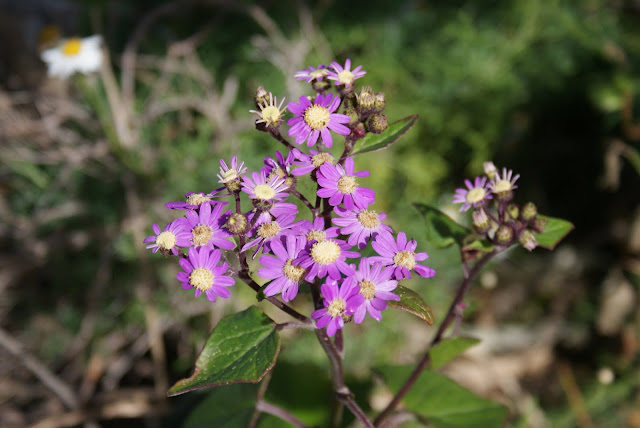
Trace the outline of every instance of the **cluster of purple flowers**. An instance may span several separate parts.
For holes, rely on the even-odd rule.
[[[352,87],[353,81],[367,73],[359,66],[352,70],[348,59],[344,67],[336,63],[298,72],[295,76],[313,84],[326,79],[333,80],[340,89],[337,96],[319,90],[313,102],[302,96],[299,103],[289,103],[287,108],[295,116],[288,120],[289,134],[298,143],[316,147],[305,153],[293,147],[286,155],[279,152],[265,160],[263,169],[250,173],[234,156],[230,166],[222,160],[218,177],[221,187],[209,193],[186,193],[186,201],[168,203],[166,208],[185,211],[184,216],[161,228],[153,224],[154,233],[143,241],[155,252],[179,256],[182,270],[176,277],[185,289],[195,288],[197,298],[203,291],[209,300],[229,297],[229,287],[234,284],[234,271],[224,260],[224,250],[234,250],[246,257],[249,253],[254,259],[260,252],[258,276],[270,280],[261,290],[268,297],[280,295],[285,303],[295,299],[301,286],[318,287],[322,297],[321,307],[311,314],[319,329],[326,326],[330,337],[350,319],[360,324],[367,314],[379,322],[389,300],[401,300],[393,291],[401,280],[411,277],[412,271],[423,277],[432,277],[436,272],[420,263],[428,257],[427,252],[416,252],[418,242],[408,239],[403,231],[396,234],[384,222],[386,215],[372,209],[376,192],[362,186],[359,180],[369,175],[369,171],[356,171],[354,160],[346,152],[338,161],[325,149],[333,145],[332,133],[343,135],[351,134],[350,117],[336,112]],[[282,122],[283,113],[271,93],[262,93],[267,102],[256,102],[261,111],[252,111],[260,116],[255,122],[268,132],[275,132]],[[315,207],[297,191],[296,184],[305,175],[316,184]],[[300,198],[310,208],[312,220],[299,219],[298,206],[289,199]],[[360,252],[370,244],[377,255],[363,258]],[[223,196],[235,200],[235,210],[224,210],[228,202],[220,201]],[[241,210],[241,196],[253,203],[248,213]]]
[[[460,212],[473,208],[472,223],[475,231],[481,236],[495,244],[507,247],[518,241],[527,250],[532,251],[538,244],[532,232],[542,233],[545,225],[544,219],[537,216],[537,210],[534,204],[530,202],[520,206],[510,202],[514,199],[514,190],[518,187],[515,183],[520,178],[519,174],[514,175],[512,170],[505,168],[500,172],[492,162],[485,162],[484,167],[484,175],[473,180],[465,180],[465,188],[456,189],[453,199],[453,203],[461,203]]]

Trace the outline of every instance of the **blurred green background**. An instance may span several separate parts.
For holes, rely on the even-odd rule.
[[[638,277],[640,270],[640,110],[637,106],[640,80],[640,4],[634,0],[406,1],[263,1],[85,1],[1,1],[0,126],[0,324],[3,330],[0,362],[0,426],[23,426],[81,408],[97,409],[97,416],[80,416],[76,424],[178,426],[190,399],[162,399],[168,385],[187,375],[212,326],[223,316],[256,303],[249,289],[238,282],[232,299],[211,303],[182,290],[175,278],[178,264],[143,249],[153,221],[163,225],[177,216],[163,207],[190,191],[210,191],[217,187],[218,160],[238,156],[253,171],[280,146],[253,128],[253,96],[258,85],[289,101],[309,91],[305,84],[292,80],[295,70],[349,58],[368,72],[359,83],[385,93],[390,122],[417,113],[420,117],[414,128],[388,150],[357,157],[357,169],[372,171],[363,184],[377,191],[376,208],[388,214],[388,224],[416,239],[438,275],[406,282],[429,302],[437,319],[442,318],[461,275],[457,251],[431,248],[413,202],[434,203],[458,219],[451,197],[457,186],[482,172],[482,162],[490,160],[521,173],[515,200],[534,202],[543,214],[569,219],[577,227],[555,252],[513,250],[487,268],[470,294],[463,331],[483,338],[483,345],[446,372],[476,392],[509,406],[509,426],[640,427]],[[371,320],[349,328],[345,365],[362,406],[379,410],[389,395],[368,369],[386,362],[411,363],[434,332],[406,314],[387,310],[380,325]],[[291,406],[307,423],[327,424],[322,402],[304,399],[308,377],[316,377],[324,394],[329,394],[325,358],[311,333],[286,333],[270,393],[274,402]],[[111,114],[108,81],[99,75],[64,80],[48,79],[38,55],[45,26],[55,26],[63,36],[103,34],[122,108]],[[56,394],[43,387],[9,345],[16,343],[75,392],[76,406],[64,405]],[[138,402],[138,413],[114,418],[99,412],[104,403]],[[129,142],[117,137],[118,113],[134,135]],[[260,426],[279,426],[265,417]]]

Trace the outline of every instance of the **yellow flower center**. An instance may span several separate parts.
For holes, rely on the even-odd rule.
[[[326,162],[333,164],[333,160],[334,160],[333,156],[329,153],[319,153],[317,154],[312,156],[312,163],[314,167],[316,169]]]
[[[500,193],[505,192],[512,190],[512,185],[510,181],[504,180],[497,180],[493,186],[493,188],[496,193]]]
[[[192,240],[195,246],[200,246],[207,245],[212,236],[212,230],[210,226],[198,224],[193,230],[192,233]]]
[[[229,170],[222,172],[221,173],[222,183],[227,183],[234,180],[238,178],[239,176],[238,172],[234,169],[229,169]]]
[[[327,309],[327,313],[332,317],[335,318],[341,315],[342,315],[346,308],[346,303],[344,300],[340,298],[335,298],[329,305]]]
[[[326,240],[326,234],[324,231],[312,230],[306,234],[306,237],[307,241],[316,240],[317,242],[321,242]]]
[[[396,253],[393,259],[394,263],[398,266],[405,267],[410,270],[414,268],[416,264],[415,258],[414,257],[414,253],[402,250]]]
[[[260,115],[264,122],[268,125],[274,125],[280,120],[281,114],[280,110],[276,106],[270,105],[262,109]]]
[[[277,177],[281,178],[285,178],[286,176],[286,172],[279,167],[275,167],[267,177],[267,181],[271,181],[272,178],[277,176]]]
[[[362,210],[357,216],[358,221],[366,228],[370,229],[374,229],[378,227],[381,223],[378,216],[377,212],[373,210]]]
[[[70,38],[63,43],[60,48],[63,54],[67,56],[73,56],[77,55],[80,51],[82,46],[82,40],[79,38]]]
[[[345,175],[340,178],[337,183],[337,187],[340,192],[344,194],[351,194],[358,188],[356,176],[351,176]]]
[[[318,79],[323,77],[329,72],[325,69],[316,69],[318,70],[311,71],[309,74],[309,76],[315,79]]]
[[[485,188],[473,188],[467,192],[466,199],[467,202],[472,204],[480,202],[485,198],[486,193],[484,189]]]
[[[330,120],[330,114],[327,108],[319,105],[312,105],[305,110],[304,117],[305,122],[313,129],[316,130],[320,130],[326,128]]]
[[[211,198],[199,193],[194,193],[190,195],[187,198],[186,202],[191,205],[200,205],[205,202],[210,200]]]
[[[270,186],[266,184],[259,184],[254,187],[254,192],[257,198],[261,200],[270,200],[274,198],[276,194],[275,190]]]
[[[299,282],[305,273],[306,269],[299,266],[293,265],[292,264],[293,259],[288,259],[285,264],[283,268],[283,272],[287,278],[295,282]]]
[[[372,300],[375,296],[375,284],[368,280],[363,280],[363,281],[359,283],[360,289],[360,294],[361,294],[368,300]]]
[[[353,83],[354,79],[354,75],[351,71],[347,70],[343,70],[342,72],[337,73],[338,80],[346,85],[349,85]]]
[[[259,226],[257,230],[257,235],[265,239],[270,238],[276,235],[280,230],[279,224],[275,221],[270,221],[272,222],[265,223]]]
[[[176,242],[176,235],[173,233],[168,231],[164,231],[158,235],[156,239],[156,245],[161,249],[166,250],[170,250],[175,246]]]
[[[314,261],[319,264],[324,265],[328,265],[334,263],[339,257],[341,253],[341,248],[334,242],[330,240],[326,240],[324,241],[315,243],[311,250],[311,256]]]
[[[214,276],[212,271],[206,268],[195,268],[191,273],[189,277],[189,283],[196,288],[202,291],[206,291],[212,287],[213,283]]]

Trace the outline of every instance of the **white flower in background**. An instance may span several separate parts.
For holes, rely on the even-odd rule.
[[[57,76],[64,79],[67,78],[76,72],[80,72],[85,74],[96,71],[100,68],[102,62],[101,39],[100,35],[96,35],[85,38],[73,38],[63,39],[55,48],[47,49],[41,53],[41,59],[47,64],[49,76]]]

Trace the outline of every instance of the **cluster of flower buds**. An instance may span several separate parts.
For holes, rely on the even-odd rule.
[[[538,215],[536,206],[530,202],[520,206],[511,202],[514,196],[514,190],[518,187],[515,183],[521,175],[513,175],[513,171],[503,168],[501,173],[492,162],[485,162],[484,167],[485,176],[477,177],[473,181],[465,180],[466,188],[457,188],[453,198],[453,203],[462,203],[460,211],[466,211],[473,207],[472,222],[473,228],[477,234],[502,247],[508,247],[517,242],[521,244],[527,250],[531,251],[538,245],[533,232],[540,233],[544,230],[546,221]]]
[[[359,179],[370,174],[366,171],[356,171],[354,160],[349,154],[349,138],[345,142],[345,152],[338,161],[327,149],[333,146],[333,134],[349,135],[351,130],[345,125],[352,120],[349,116],[335,112],[347,99],[353,80],[366,74],[359,66],[351,72],[349,59],[344,68],[333,62],[333,71],[323,66],[298,72],[295,77],[304,76],[318,93],[313,101],[302,96],[299,103],[292,102],[283,110],[272,94],[259,88],[255,103],[259,107],[257,124],[270,132],[290,150],[286,154],[276,151],[274,157],[265,157],[263,169],[251,173],[234,156],[230,166],[220,159],[219,188],[209,193],[186,193],[186,201],[168,203],[166,208],[185,211],[184,215],[160,229],[157,223],[153,225],[154,234],[145,239],[149,249],[178,257],[183,271],[176,276],[186,290],[195,288],[196,297],[203,293],[211,301],[229,296],[234,277],[249,278],[246,256],[249,252],[255,259],[260,252],[258,275],[268,281],[260,290],[268,297],[280,295],[286,303],[297,297],[301,286],[310,286],[317,310],[311,314],[319,329],[326,326],[330,337],[348,321],[362,322],[367,314],[379,322],[389,300],[401,300],[393,291],[401,280],[411,277],[411,270],[424,278],[434,276],[433,269],[419,263],[428,257],[426,252],[416,252],[417,244],[402,232],[396,234],[384,222],[386,215],[371,208],[375,201],[375,192],[360,185]],[[385,101],[367,89],[352,98],[360,105],[367,105],[369,121]],[[294,115],[286,122],[290,127],[288,134],[301,146],[305,141],[310,148],[306,154],[283,139],[278,132],[286,108]],[[297,190],[297,181],[306,175],[317,186],[314,197],[308,199]],[[325,79],[335,80],[338,95],[317,90],[317,84]],[[240,271],[236,270],[223,259],[230,253],[231,249],[239,255]],[[289,201],[296,197],[309,209],[310,219],[301,218],[296,204]],[[377,255],[363,258],[360,253],[369,245]],[[242,197],[251,200],[251,209],[247,212],[242,211]],[[234,209],[223,210],[230,203],[219,198],[230,198],[235,204]]]

